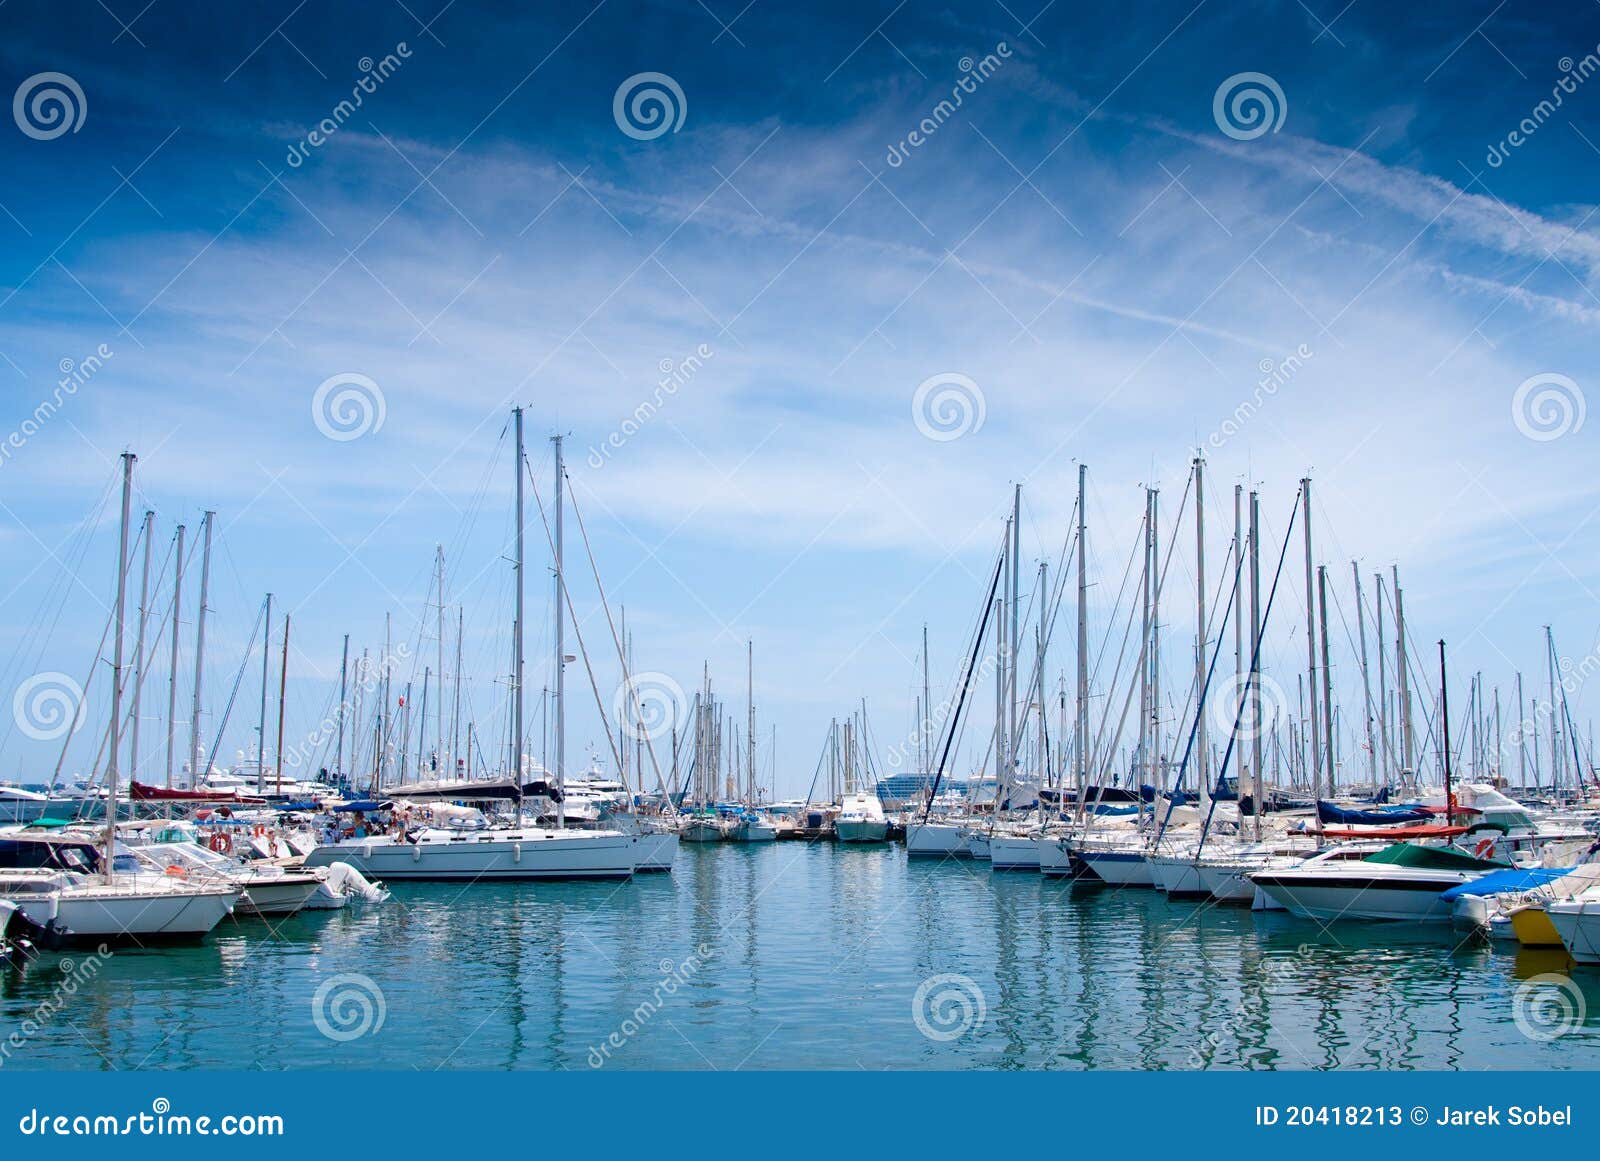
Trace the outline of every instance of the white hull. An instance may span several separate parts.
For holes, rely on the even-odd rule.
[[[1072,855],[1069,840],[1059,836],[1045,836],[1037,841],[1038,869],[1044,877],[1059,878],[1074,876],[1077,865]]]
[[[726,839],[727,835],[723,828],[716,822],[707,820],[695,820],[686,824],[681,832],[682,841],[699,843],[710,842],[720,842]]]
[[[1134,849],[1100,850],[1085,848],[1078,851],[1079,856],[1095,875],[1109,885],[1154,888],[1156,884],[1152,869],[1143,853]]]
[[[965,836],[968,855],[971,859],[989,861],[991,850],[990,837],[985,831],[969,830]]]
[[[636,853],[641,837],[612,832],[549,830],[526,828],[517,832],[479,832],[456,836],[433,831],[418,842],[380,838],[349,841],[317,848],[307,860],[307,866],[324,866],[336,861],[348,862],[365,876],[384,880],[621,879],[631,877],[637,862]]]
[[[241,915],[274,916],[286,916],[294,914],[303,909],[321,887],[321,880],[313,875],[287,875],[280,877],[251,877],[243,881],[245,892],[235,908],[235,913]]]
[[[1546,908],[1547,916],[1559,935],[1570,957],[1579,964],[1600,965],[1600,907],[1591,901],[1552,902]]]
[[[1253,883],[1297,917],[1322,919],[1359,919],[1419,922],[1450,922],[1454,905],[1440,898],[1441,892],[1479,876],[1468,873],[1435,873],[1430,877],[1418,874],[1385,876],[1364,874],[1353,865],[1328,875],[1310,871],[1263,871],[1255,873]]]
[[[885,842],[887,837],[887,822],[867,819],[847,820],[841,818],[835,821],[836,838],[839,842],[859,844]]]
[[[1032,835],[1024,836],[998,834],[990,836],[990,860],[994,871],[1040,871],[1038,840]]]
[[[1256,887],[1249,877],[1252,872],[1262,869],[1264,865],[1258,860],[1253,861],[1221,862],[1201,862],[1197,870],[1202,888],[1216,900],[1226,902],[1250,902],[1254,898]]]
[[[744,821],[738,825],[730,837],[733,842],[758,843],[775,841],[777,836],[777,827],[769,823]]]
[[[971,857],[961,825],[949,823],[930,822],[926,823],[907,823],[906,844],[908,856],[918,858],[967,858]]]
[[[1172,897],[1198,897],[1210,894],[1202,882],[1194,856],[1149,855],[1146,859],[1157,887]]]
[[[170,939],[198,939],[211,931],[233,908],[241,896],[237,888],[178,888],[147,890],[83,885],[42,893],[0,893],[15,903],[29,920],[42,926],[53,924],[69,941],[82,942],[148,941]]]
[[[669,832],[646,832],[636,836],[636,872],[671,872],[679,846],[679,835]]]

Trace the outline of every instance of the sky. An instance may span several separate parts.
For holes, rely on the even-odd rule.
[[[879,764],[915,726],[924,623],[937,702],[952,695],[1013,495],[1022,484],[1023,601],[1031,607],[1036,561],[1058,570],[1086,463],[1092,720],[1113,733],[1126,697],[1127,578],[1148,486],[1161,488],[1161,544],[1175,544],[1161,611],[1169,733],[1180,733],[1195,647],[1193,509],[1173,528],[1195,451],[1205,454],[1208,601],[1226,572],[1235,484],[1261,491],[1264,554],[1281,543],[1302,475],[1313,479],[1315,559],[1330,568],[1330,660],[1353,766],[1363,713],[1352,560],[1360,562],[1371,634],[1372,575],[1398,566],[1417,651],[1449,641],[1453,709],[1479,670],[1513,722],[1515,674],[1542,691],[1550,624],[1580,724],[1600,701],[1583,683],[1600,653],[1599,498],[1584,394],[1594,386],[1600,256],[1600,6],[1474,1],[1458,4],[1140,2],[1095,11],[1048,0],[781,5],[769,0],[504,4],[441,0],[237,6],[12,0],[0,10],[0,58],[14,113],[0,135],[0,662],[0,778],[35,782],[92,769],[110,709],[99,647],[115,592],[119,453],[136,453],[134,517],[155,511],[148,649],[168,626],[173,526],[189,534],[179,664],[192,667],[200,511],[217,511],[201,734],[224,765],[253,742],[263,684],[254,627],[266,592],[275,600],[269,698],[274,704],[285,610],[291,616],[285,742],[313,768],[330,760],[318,727],[336,698],[342,641],[377,656],[390,617],[397,687],[437,669],[435,550],[443,546],[447,616],[461,625],[463,715],[490,756],[506,753],[513,583],[511,407],[526,409],[527,751],[543,756],[554,616],[549,544],[532,488],[549,511],[556,433],[567,447],[567,575],[586,652],[567,635],[568,766],[609,754],[596,703],[614,716],[621,672],[588,554],[616,618],[625,609],[640,685],[681,710],[707,670],[743,730],[746,642],[753,642],[761,778],[783,796],[807,792],[830,721],[866,706]],[[1269,622],[1264,669],[1291,702],[1306,659],[1298,541]],[[168,653],[151,649],[138,772],[164,774]],[[1072,592],[1048,643],[1047,685],[1073,682]],[[992,694],[981,692],[955,765],[980,763]],[[77,734],[51,716],[87,686]],[[445,695],[454,710],[456,628],[448,626]]]

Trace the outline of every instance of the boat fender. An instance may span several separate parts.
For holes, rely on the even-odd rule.
[[[515,843],[513,846],[514,863],[520,864],[522,853],[522,847],[521,843]]]
[[[422,856],[422,852],[420,844],[413,844],[412,849],[413,854],[412,855],[414,862],[419,862]]]

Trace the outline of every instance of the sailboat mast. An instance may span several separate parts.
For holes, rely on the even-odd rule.
[[[1398,565],[1391,565],[1391,575],[1395,617],[1397,684],[1397,695],[1399,703],[1399,724],[1402,735],[1402,755],[1404,772],[1410,774],[1415,772],[1415,752],[1411,696],[1407,657],[1405,624],[1403,606],[1403,593],[1398,581]]]
[[[1086,810],[1088,747],[1088,649],[1086,595],[1087,588],[1086,555],[1086,464],[1078,464],[1077,529],[1077,633],[1076,650],[1077,654],[1076,725],[1076,787],[1078,814],[1081,820]]]
[[[1038,578],[1039,608],[1038,626],[1036,632],[1036,646],[1035,679],[1030,688],[1030,703],[1035,689],[1038,697],[1037,760],[1041,789],[1050,784],[1049,773],[1049,756],[1047,746],[1047,720],[1045,695],[1046,653],[1045,640],[1047,593],[1047,563],[1041,559]],[[1039,796],[1039,811],[1042,819],[1044,808],[1044,795]]]
[[[1310,744],[1312,772],[1311,790],[1314,799],[1321,795],[1322,769],[1319,712],[1317,695],[1316,608],[1313,567],[1311,481],[1308,477],[1301,479],[1303,511],[1304,558],[1307,648],[1307,679],[1309,687],[1310,729]]]
[[[113,672],[109,737],[108,789],[104,854],[104,875],[107,884],[112,883],[119,773],[120,729],[127,563],[133,467],[136,459],[134,453],[122,453],[123,474],[116,593],[114,615]]]
[[[1455,806],[1451,757],[1445,643],[1441,638],[1439,642],[1440,676],[1441,740],[1443,755],[1444,781],[1447,813],[1445,819],[1446,826],[1451,824]]]
[[[344,773],[344,746],[347,705],[347,680],[349,649],[349,634],[344,634],[343,639],[340,675],[340,694],[338,714],[338,733],[336,763],[336,774],[340,776]]]
[[[135,651],[129,758],[130,780],[139,777],[139,745],[142,692],[146,671],[144,646],[147,626],[151,547],[154,519],[154,511],[146,510],[143,517],[142,539],[143,543],[141,584],[139,596]]]
[[[1358,617],[1358,633],[1360,640],[1360,658],[1364,700],[1364,718],[1365,740],[1368,756],[1369,779],[1376,789],[1377,777],[1377,752],[1375,747],[1372,699],[1368,656],[1364,598],[1358,564],[1352,560],[1352,573]]]
[[[265,784],[265,732],[269,679],[272,602],[272,594],[268,592],[265,599],[262,644],[263,651],[261,673],[261,686],[258,725],[258,760],[257,793],[263,792]]]
[[[1150,777],[1149,768],[1151,755],[1150,742],[1151,693],[1150,684],[1151,606],[1154,565],[1151,546],[1152,521],[1151,514],[1152,491],[1146,486],[1143,537],[1143,557],[1141,602],[1142,610],[1142,632],[1140,654],[1140,693],[1139,760],[1136,766],[1134,791],[1139,794],[1140,812],[1142,817],[1143,796],[1138,789]]]
[[[207,509],[203,514],[202,528],[203,536],[201,576],[196,628],[196,649],[190,731],[189,760],[191,775],[190,788],[198,788],[203,773],[199,770],[200,754],[200,743],[199,739],[206,621],[213,525],[215,512]]]
[[[177,694],[179,650],[179,634],[181,618],[181,599],[184,553],[185,525],[178,524],[175,534],[175,566],[172,615],[168,705],[167,712],[167,753],[165,779],[165,787],[171,790],[175,756],[175,718]]]
[[[1555,663],[1555,654],[1551,626],[1544,626],[1547,642],[1547,666],[1550,713],[1549,739],[1551,760],[1551,788],[1559,793],[1565,768],[1565,759],[1559,741],[1559,728],[1557,714]]]
[[[565,816],[564,785],[565,768],[564,625],[563,521],[564,491],[563,437],[559,434],[551,438],[554,445],[554,508],[555,626],[554,636],[555,652],[555,697],[556,701],[555,740],[555,770],[558,788],[563,791],[562,800],[557,805],[558,827],[564,827]]]
[[[436,680],[437,691],[435,716],[436,722],[435,748],[437,752],[434,767],[435,775],[440,777],[440,770],[446,760],[444,722],[445,639],[444,628],[445,604],[445,564],[442,545],[436,545],[438,580],[437,639],[437,659]]]
[[[923,626],[922,659],[922,701],[919,725],[922,738],[921,771],[926,776],[931,764],[931,754],[932,738],[930,734],[932,727],[932,711],[930,697],[928,644],[928,628],[926,620]]]
[[[287,667],[291,619],[291,615],[285,612],[278,702],[278,713],[276,751],[277,758],[276,769],[276,793],[281,795],[284,758],[283,749]]]
[[[515,477],[515,584],[513,638],[513,718],[508,771],[513,783],[513,793],[516,804],[516,823],[520,827],[522,823],[522,794],[523,778],[521,766],[524,702],[523,694],[524,676],[523,632],[524,624],[524,561],[523,408],[513,408],[515,435],[514,471]],[[560,593],[558,588],[556,596],[556,613],[559,625],[560,609]]]
[[[750,805],[755,805],[756,753],[755,710],[753,698],[753,639],[747,639],[747,754],[746,767],[747,799]]]
[[[1018,734],[1018,676],[1020,636],[1020,505],[1021,483],[1014,485],[1011,549],[1011,619],[1009,648],[1007,753],[1009,773],[1014,776],[1019,739]]]
[[[1334,794],[1335,768],[1335,722],[1331,697],[1331,672],[1327,626],[1327,584],[1326,565],[1318,566],[1318,581],[1324,734],[1326,779],[1329,798]]]
[[[1156,766],[1156,784],[1158,793],[1165,790],[1165,767],[1161,721],[1160,653],[1161,633],[1159,610],[1162,577],[1159,549],[1159,489],[1149,489],[1150,513],[1149,529],[1152,578],[1150,620],[1151,760]]]
[[[1206,687],[1205,670],[1206,638],[1206,592],[1204,538],[1204,460],[1198,453],[1193,460],[1195,503],[1197,627],[1195,650],[1195,673],[1197,773],[1197,787],[1202,803],[1210,798],[1207,726],[1205,708],[1201,701]]]
[[[1386,644],[1384,634],[1383,578],[1381,573],[1374,573],[1375,638],[1377,646],[1378,697],[1379,751],[1381,762],[1378,768],[1386,783],[1388,776],[1387,764],[1391,748],[1386,663]]]
[[[458,605],[458,622],[456,646],[456,661],[452,682],[453,696],[451,742],[450,751],[452,758],[451,776],[454,772],[459,762],[458,754],[460,745],[460,703],[462,680],[464,621],[464,607]],[[470,737],[467,745],[470,750]]]
[[[1258,493],[1253,488],[1249,495],[1249,553],[1251,622],[1250,643],[1252,661],[1249,676],[1249,693],[1251,700],[1252,743],[1251,778],[1255,840],[1260,843],[1262,836],[1262,821],[1266,806],[1263,761],[1263,719],[1260,686],[1260,660],[1262,629],[1262,613],[1260,599],[1259,502]]]

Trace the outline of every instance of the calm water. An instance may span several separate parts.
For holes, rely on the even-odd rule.
[[[1449,934],[1390,925],[1342,925],[1331,931],[1285,916],[1170,902],[1154,892],[1085,889],[979,866],[909,864],[901,848],[858,849],[786,844],[683,848],[675,874],[612,884],[399,885],[386,906],[296,917],[272,929],[260,920],[230,921],[200,947],[115,954],[67,996],[62,981],[85,972],[84,956],[48,957],[0,978],[0,1042],[55,996],[61,1010],[4,1057],[3,1068],[150,1069],[228,1068],[557,1069],[990,1068],[1600,1068],[1600,970],[1575,969],[1571,996],[1588,1011],[1585,1022],[1547,1043],[1525,1036],[1514,1018],[1520,980],[1563,969],[1564,956],[1499,953]]]

